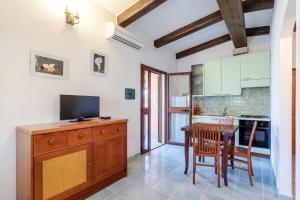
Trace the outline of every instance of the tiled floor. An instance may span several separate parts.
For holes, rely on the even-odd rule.
[[[276,199],[275,190],[275,185],[271,169],[270,160],[258,158],[253,158],[254,172],[254,187],[251,187],[248,182],[247,173],[229,169],[229,186],[225,187],[222,180],[222,187],[218,190],[216,179],[213,168],[201,167],[197,167],[196,185],[192,185],[192,175],[191,166],[187,175],[183,175],[184,165],[183,147],[179,146],[165,145],[142,156],[138,156],[128,163],[128,177],[124,178],[91,197],[87,200],[186,200],[206,200],[210,199],[215,200],[233,199],[240,200],[256,200],[263,199],[267,200]]]

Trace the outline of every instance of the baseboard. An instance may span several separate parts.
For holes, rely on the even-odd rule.
[[[285,196],[287,195],[278,194],[278,199],[281,200],[293,200],[293,197]]]
[[[127,162],[128,162],[135,160],[138,156],[139,158],[140,154],[136,154],[127,158]]]

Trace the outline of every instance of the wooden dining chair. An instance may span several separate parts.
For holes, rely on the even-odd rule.
[[[249,142],[247,148],[244,148],[235,146],[231,146],[228,153],[229,157],[228,160],[235,162],[237,162],[243,164],[247,166],[246,168],[234,166],[231,164],[228,166],[239,169],[243,171],[248,171],[248,174],[250,185],[253,186],[253,180],[252,176],[254,176],[252,163],[251,152],[251,151],[253,140],[257,125],[257,121],[255,121],[253,126]]]
[[[225,117],[220,117],[219,120],[219,124],[226,125],[233,125],[234,123],[234,118],[231,116],[223,116]]]
[[[222,117],[219,117],[218,124],[225,125],[233,125],[234,123],[234,118],[231,116],[226,116]],[[203,156],[204,157],[199,157],[199,163],[201,160],[201,158],[204,163],[205,161],[205,157]],[[221,146],[223,146],[222,141],[222,136],[221,139]],[[234,165],[233,160],[231,164],[232,165]]]
[[[214,167],[217,173],[218,181],[218,186],[220,189],[220,142],[221,136],[220,125],[212,124],[202,124],[198,123],[192,125],[196,128],[193,128],[193,135],[192,139],[193,151],[193,184],[195,184],[195,178],[196,168],[197,166]],[[214,164],[209,164],[197,162],[196,156],[201,157],[213,157],[214,159]]]

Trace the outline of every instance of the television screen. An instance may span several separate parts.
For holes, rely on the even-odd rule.
[[[86,118],[90,118],[99,117],[100,102],[100,98],[96,96],[84,96],[64,95],[60,95],[60,120],[65,120],[76,119],[78,120]]]

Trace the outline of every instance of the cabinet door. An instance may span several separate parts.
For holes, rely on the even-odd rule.
[[[91,170],[92,162],[92,145],[81,145],[83,146],[74,147],[69,149],[61,150],[54,152],[40,155],[34,157],[34,199],[40,199],[44,200],[52,198],[57,199],[64,199],[68,196],[89,185],[91,182],[92,168]]]
[[[205,71],[204,75],[205,79],[205,96],[220,96],[221,94],[221,60],[215,60],[217,61],[213,61],[205,63],[205,67],[204,71]]]
[[[200,96],[204,96],[204,68],[203,64],[198,64],[200,65],[193,65],[192,68],[192,95]]]
[[[240,62],[240,56],[236,56],[236,57],[227,58],[222,60],[222,95],[241,95],[241,81]]]
[[[262,52],[264,53],[259,53],[242,55],[241,58],[241,75],[242,87],[261,87],[270,86],[271,73],[270,66],[270,53],[268,52]]]
[[[94,177],[98,180],[102,180],[121,171],[125,169],[127,165],[127,139],[126,135],[119,135],[121,136],[117,136],[96,142],[95,141],[93,149],[94,155]]]

